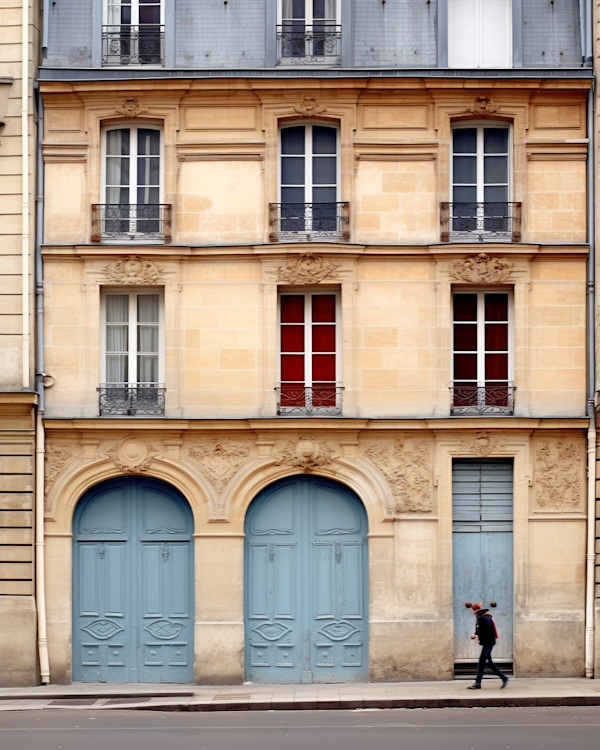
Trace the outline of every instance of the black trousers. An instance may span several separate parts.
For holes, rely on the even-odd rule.
[[[486,663],[488,663],[493,672],[504,681],[506,679],[499,668],[493,663],[491,653],[492,653],[493,645],[489,645],[485,646],[482,646],[482,649],[479,661],[477,676],[475,682],[479,684],[482,679]]]

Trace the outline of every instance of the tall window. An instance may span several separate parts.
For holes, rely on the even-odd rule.
[[[455,291],[453,297],[453,413],[512,413],[514,392],[512,376],[510,296],[508,292],[475,292]]]
[[[164,10],[162,0],[105,0],[102,43],[102,64],[106,66],[115,65],[164,65]]]
[[[154,414],[161,413],[160,405],[164,411],[164,388],[160,381],[164,380],[164,372],[162,312],[162,299],[160,294],[144,292],[107,292],[103,298],[103,358],[101,378],[101,413],[113,414],[146,413]]]
[[[280,359],[279,414],[341,414],[341,400],[339,350],[339,302],[337,293],[311,292],[301,293],[291,292],[280,295]]]
[[[336,65],[341,64],[340,0],[280,0],[279,6],[278,39],[278,64],[289,65],[307,64]]]
[[[512,57],[511,0],[448,0],[448,48],[449,66],[453,68],[506,68],[512,65]]]
[[[146,126],[132,126],[124,128],[112,128],[106,131],[105,140],[104,196],[102,236],[107,239],[132,239],[165,238],[165,217],[164,206],[161,202],[162,195],[161,178],[161,134],[159,129]]]

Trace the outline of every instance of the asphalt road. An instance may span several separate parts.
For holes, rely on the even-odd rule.
[[[5,750],[235,750],[356,750],[366,748],[377,750],[557,750],[600,750],[600,707],[562,708],[481,708],[413,710],[299,711],[179,713],[139,711],[43,710],[0,713],[0,749]]]

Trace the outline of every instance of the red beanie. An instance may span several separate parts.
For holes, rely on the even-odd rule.
[[[473,603],[471,606],[472,610],[475,612],[482,609],[482,604],[480,603]]]

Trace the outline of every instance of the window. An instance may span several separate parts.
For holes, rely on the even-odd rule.
[[[159,129],[144,125],[110,129],[106,131],[104,140],[105,148],[103,176],[104,203],[95,207],[95,217],[94,240],[104,239],[113,240],[157,240],[170,241],[170,205],[162,204],[162,182],[161,133]]]
[[[320,238],[335,239],[348,239],[348,204],[338,202],[339,190],[338,132],[336,127],[316,124],[308,124],[285,127],[280,130],[280,203],[271,205],[271,227],[272,239],[290,239],[294,241],[307,241]]]
[[[449,68],[508,68],[512,65],[511,0],[448,0],[448,52]]]
[[[474,292],[456,291],[453,295],[453,395],[452,414],[485,413],[512,413],[514,404],[514,387],[511,377],[512,370],[511,339],[511,295],[507,292],[496,291],[492,292]]]
[[[282,65],[315,64],[329,66],[341,64],[341,28],[339,24],[340,12],[340,0],[281,0],[278,9],[278,26],[277,30],[278,52],[278,63]]]
[[[510,132],[507,126],[470,123],[466,125],[455,126],[452,132],[452,147],[450,171],[452,203],[442,205],[442,222],[447,224],[442,229],[443,240],[453,239],[482,241],[491,240],[518,241],[520,237],[520,204],[509,201],[511,189],[510,178]]]
[[[142,292],[106,292],[103,298],[103,355],[100,392],[100,415],[159,415],[164,413],[164,387],[161,383],[164,379],[164,358],[162,354],[164,349],[162,320],[163,316],[162,296],[156,293]]]
[[[164,10],[162,0],[106,0],[104,7],[104,16],[102,32],[102,66],[145,65],[164,65]]]
[[[320,291],[301,293],[295,292],[283,293],[280,297],[280,367],[278,392],[279,396],[278,413],[285,414],[313,416],[318,414],[331,415],[341,415],[341,388],[339,384],[341,370],[339,358],[340,315],[338,294]]]

